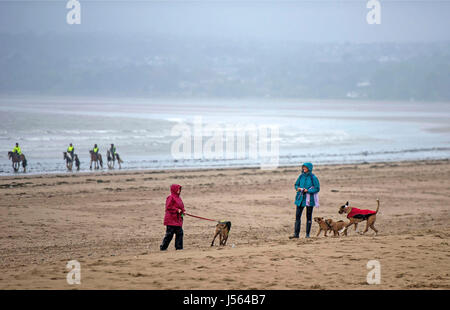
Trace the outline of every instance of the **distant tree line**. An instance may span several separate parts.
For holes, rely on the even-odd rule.
[[[401,100],[450,101],[450,42],[428,43],[374,43],[370,44],[334,43],[305,43],[294,41],[240,41],[199,38],[192,39],[182,38],[134,36],[129,37],[93,34],[75,34],[68,37],[61,34],[48,34],[40,35],[28,33],[18,35],[0,34],[0,93],[5,94],[23,93],[108,96],[119,95],[168,97],[218,97],[222,98],[255,97],[336,99],[348,98],[374,100]]]

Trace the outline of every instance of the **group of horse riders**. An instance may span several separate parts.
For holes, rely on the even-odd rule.
[[[66,166],[68,170],[72,170],[72,165],[74,161],[78,171],[80,168],[80,162],[78,158],[77,154],[75,154],[75,148],[71,142],[67,148],[67,152],[64,152],[64,158],[66,161]],[[16,143],[12,151],[9,155],[13,162],[13,167],[16,172],[21,161],[25,171],[26,164],[26,160],[18,143]],[[108,162],[108,166],[112,168],[116,158],[119,164],[119,168],[122,162],[114,144],[112,144],[107,152]],[[98,160],[101,166],[103,166],[101,155],[98,147],[96,143],[91,151],[90,149],[91,157],[91,164],[90,168],[92,168],[92,162],[95,162],[96,166],[96,169],[98,169]],[[112,160],[112,165],[109,164]]]
[[[113,168],[116,158],[121,169],[120,163],[121,165],[122,161],[113,143],[107,151],[107,156],[108,164],[109,168]],[[91,156],[90,169],[92,169],[92,163],[95,162],[95,169],[99,169],[99,162],[101,167],[103,167],[103,162],[101,154],[99,152],[99,148],[96,143],[93,148],[90,152]],[[70,160],[75,161],[78,171],[79,169],[79,162],[78,158],[76,154],[74,154],[75,148],[71,142],[67,150],[67,153],[70,154]],[[71,170],[71,166],[68,165],[66,156],[65,154],[66,163],[68,170]]]

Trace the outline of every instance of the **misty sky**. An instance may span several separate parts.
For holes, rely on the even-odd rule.
[[[450,39],[450,1],[393,1],[381,0],[382,9],[381,25],[367,25],[366,20],[367,9],[366,0],[346,1],[339,0],[321,1],[261,1],[255,0],[233,1],[154,1],[150,0],[130,1],[104,1],[80,0],[82,7],[82,25],[66,25],[66,0],[48,1],[10,1],[0,0],[0,32],[8,33],[34,32],[39,33],[54,32],[71,34],[77,32],[165,35],[188,37],[220,37],[237,39],[290,40],[317,42],[334,42],[339,41],[358,42],[391,41],[441,41]]]

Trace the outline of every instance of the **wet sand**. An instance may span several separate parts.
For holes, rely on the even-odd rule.
[[[293,185],[300,171],[293,167],[284,167],[271,171],[256,169],[225,169],[186,171],[105,171],[91,174],[23,175],[0,177],[0,289],[450,289],[450,207],[450,164],[448,160],[410,162],[317,166],[314,171],[321,181],[320,208],[315,209],[313,215],[339,220],[345,218],[337,213],[337,208],[348,200],[354,207],[376,209],[376,198],[380,199],[381,205],[375,226],[380,230],[376,237],[371,230],[365,235],[359,235],[350,228],[348,237],[315,237],[319,227],[313,222],[312,238],[304,239],[306,218],[303,214],[301,239],[288,240],[293,231],[295,210]],[[173,182],[183,185],[182,197],[188,212],[203,217],[233,221],[228,245],[210,247],[215,223],[186,217],[184,227],[184,251],[175,251],[173,241],[167,252],[159,252],[159,245],[164,235],[163,217],[165,199]],[[381,285],[368,285],[366,281],[368,260],[379,260],[381,267]],[[70,260],[78,260],[81,265],[81,285],[68,285],[66,264]],[[365,224],[360,224],[359,231],[363,231]]]

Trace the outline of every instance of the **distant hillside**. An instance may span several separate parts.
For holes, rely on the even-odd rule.
[[[0,94],[23,93],[82,95],[118,95],[180,97],[276,97],[330,99],[350,99],[450,101],[450,42],[436,43],[392,43],[374,44],[326,43],[320,44],[283,41],[276,42],[188,39],[169,37],[131,37],[88,35],[78,34],[67,37],[60,35],[36,35],[30,33],[19,35],[0,35]]]

